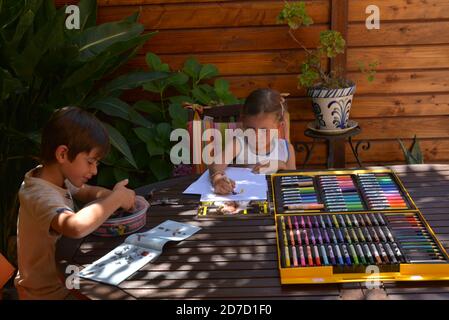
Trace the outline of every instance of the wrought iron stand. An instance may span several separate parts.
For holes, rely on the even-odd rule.
[[[361,133],[361,129],[359,126],[349,131],[338,135],[327,135],[308,129],[304,131],[304,135],[313,139],[311,146],[305,142],[298,142],[294,143],[295,150],[298,152],[306,152],[306,157],[303,166],[305,168],[313,152],[317,140],[324,140],[327,144],[327,168],[346,168],[345,153],[345,141],[347,139],[359,167],[363,167],[362,161],[359,154],[359,149],[361,148],[365,151],[369,150],[370,146],[370,142],[365,140],[358,140],[354,147],[353,137]]]

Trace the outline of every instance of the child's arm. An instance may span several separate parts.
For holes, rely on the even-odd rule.
[[[80,188],[79,188],[78,192],[73,195],[74,198],[79,201],[83,203],[88,203],[96,200],[105,198],[111,194],[112,190],[105,188],[97,186],[93,186],[85,184]]]
[[[226,154],[232,154],[232,161],[240,151],[241,147],[239,143],[236,143],[236,139],[231,143],[226,144],[224,152],[220,151],[217,155],[216,159],[218,159],[219,163],[214,163],[208,166],[209,172],[211,179],[211,183],[214,187],[215,193],[220,194],[230,194],[234,190],[235,186],[235,182],[227,177],[226,177],[225,173],[225,169],[228,167],[228,163],[226,163]]]
[[[86,207],[75,213],[69,211],[65,211],[54,217],[51,223],[51,228],[60,234],[72,238],[82,238],[94,231],[113,213],[120,208],[127,210],[134,206],[135,198],[135,193],[133,190],[125,188],[128,181],[127,179],[116,184],[113,190],[106,198]]]
[[[296,170],[296,161],[295,150],[292,144],[290,143],[288,143],[289,155],[288,161],[287,161],[285,170]]]

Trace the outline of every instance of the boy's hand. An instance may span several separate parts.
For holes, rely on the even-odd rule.
[[[269,174],[274,173],[280,170],[286,170],[287,166],[286,162],[278,160],[265,160],[258,163],[253,167],[252,172],[256,173],[260,173]]]
[[[214,191],[216,194],[220,194],[225,195],[232,193],[235,187],[235,183],[236,182],[224,175],[219,175],[218,177],[214,177],[213,183],[212,183],[214,187]]]
[[[128,179],[126,179],[119,182],[115,185],[113,189],[113,193],[114,193],[118,196],[120,204],[120,207],[127,211],[129,211],[133,209],[135,204],[135,192],[132,190],[125,187],[128,183]]]

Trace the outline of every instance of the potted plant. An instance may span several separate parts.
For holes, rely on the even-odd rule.
[[[289,27],[289,34],[292,38],[306,53],[306,59],[302,62],[298,79],[298,85],[307,89],[307,95],[312,98],[313,110],[316,120],[314,127],[324,132],[333,133],[353,128],[348,123],[353,97],[356,87],[354,82],[341,76],[341,70],[335,70],[327,71],[323,62],[327,59],[332,59],[344,52],[346,43],[340,32],[332,30],[328,30],[320,32],[319,46],[315,49],[307,49],[295,36],[293,31],[303,26],[308,26],[314,23],[312,19],[307,13],[305,2],[301,1],[300,2],[290,3],[286,2],[277,19],[277,23],[287,23]],[[358,63],[362,72],[368,75],[368,80],[373,81],[377,62],[369,64],[366,69],[363,63]]]

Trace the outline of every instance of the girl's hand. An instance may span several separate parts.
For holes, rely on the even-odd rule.
[[[224,175],[219,175],[218,177],[214,177],[213,183],[214,191],[217,194],[226,195],[232,193],[235,187],[235,182]]]
[[[252,172],[254,173],[258,173],[269,174],[274,173],[280,170],[286,170],[287,168],[287,163],[283,161],[277,160],[265,160],[258,163],[253,167]]]

